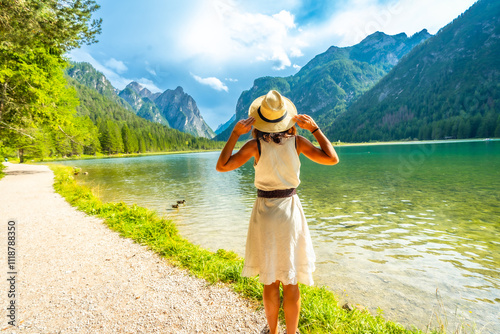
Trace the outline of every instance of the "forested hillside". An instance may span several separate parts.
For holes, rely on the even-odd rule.
[[[150,122],[136,115],[115,102],[102,95],[98,92],[79,83],[75,79],[68,78],[69,82],[76,88],[80,102],[78,109],[78,116],[84,119],[90,119],[94,125],[92,145],[83,146],[84,153],[89,154],[100,152],[109,154],[118,153],[151,152],[158,152],[199,149],[211,149],[221,147],[221,143],[215,142],[205,138],[199,138],[157,123]]]
[[[31,156],[46,156],[59,151],[64,154],[67,149],[64,138],[73,143],[90,144],[87,134],[92,124],[86,119],[76,117],[75,107],[78,103],[75,90],[68,86],[64,76],[64,69],[67,65],[65,54],[69,51],[82,45],[96,42],[96,36],[101,32],[101,20],[93,20],[92,15],[99,7],[93,0],[83,1],[66,1],[63,6],[56,0],[43,0],[39,1],[3,1],[0,22],[0,155],[7,156],[18,154],[22,163],[25,152]]]
[[[414,47],[431,36],[425,29],[410,37],[403,33],[391,36],[378,32],[368,36],[357,45],[341,48],[333,46],[307,63],[297,74],[289,77],[264,77],[256,79],[252,88],[242,93],[237,103],[235,121],[227,129],[216,136],[217,139],[226,140],[229,136],[235,122],[247,116],[248,108],[253,100],[259,96],[266,94],[271,89],[275,89],[293,101],[300,113],[306,113],[312,115],[321,127],[329,126],[337,116],[345,112],[348,106],[383,77],[398,61],[402,57]]]
[[[353,142],[376,140],[380,141],[410,139],[482,138],[489,137],[500,137],[500,2],[492,0],[479,0],[475,5],[424,43],[418,46],[398,63],[378,84],[359,99],[338,119],[328,131],[329,139]]]
[[[215,135],[212,130],[205,122],[193,98],[188,94],[183,91],[182,87],[178,87],[174,90],[167,89],[162,93],[153,93],[136,82],[132,82],[120,91],[114,88],[105,76],[94,68],[91,64],[83,62],[72,62],[70,68],[65,72],[71,77],[75,79],[80,83],[89,88],[97,90],[101,94],[116,103],[132,111],[139,116],[152,122],[158,123],[198,137],[213,138]]]
[[[19,156],[21,163],[25,159],[77,155],[81,154],[150,152],[201,149],[220,147],[220,143],[192,136],[140,118],[127,108],[128,104],[117,96],[112,85],[103,77],[86,77],[82,71],[70,67],[65,56],[69,51],[82,45],[94,43],[100,31],[101,20],[92,20],[92,13],[100,7],[93,1],[68,1],[63,4],[56,0],[35,1],[3,1],[0,28],[0,156],[10,157]],[[86,86],[65,75],[65,70],[84,82]]]

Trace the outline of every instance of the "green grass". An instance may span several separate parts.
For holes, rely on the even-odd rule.
[[[2,179],[5,175],[5,173],[3,171],[6,167],[0,160],[0,179]]]
[[[173,264],[187,269],[194,275],[204,279],[211,283],[217,283],[221,282],[227,284],[243,296],[262,305],[262,295],[263,287],[256,278],[247,278],[240,275],[243,265],[243,260],[234,252],[222,250],[211,252],[193,244],[180,236],[174,222],[158,217],[155,212],[135,205],[130,206],[122,202],[118,203],[103,203],[93,192],[90,188],[78,185],[73,177],[73,171],[71,167],[59,166],[49,166],[55,173],[54,189],[60,194],[72,205],[89,214],[102,218],[108,227],[116,231],[123,237],[130,238],[143,245],[147,245],[151,249],[167,259]],[[332,292],[323,287],[311,287],[301,285],[302,305],[299,327],[302,333],[337,333],[341,334],[360,333],[425,333],[419,330],[407,330],[402,326],[393,322],[385,320],[381,314],[374,316],[368,312],[359,310],[347,311],[339,307],[337,298]]]

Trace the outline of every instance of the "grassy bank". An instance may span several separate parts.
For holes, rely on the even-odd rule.
[[[95,195],[91,189],[77,184],[72,175],[73,171],[71,167],[51,166],[56,176],[54,186],[57,192],[67,199],[70,204],[87,213],[104,219],[108,227],[116,231],[123,237],[131,238],[137,242],[147,246],[177,266],[188,269],[192,274],[213,283],[221,282],[227,284],[242,295],[261,304],[262,296],[262,286],[256,278],[245,278],[240,275],[244,261],[234,253],[223,250],[212,252],[192,244],[180,236],[174,222],[158,217],[153,211],[134,205],[130,206],[123,203],[104,203]],[[424,333],[418,330],[410,331],[397,324],[385,320],[381,315],[373,316],[369,312],[359,310],[347,311],[339,307],[337,299],[334,294],[325,288],[301,286],[302,296],[302,309],[299,327],[302,333]]]
[[[0,163],[0,179],[2,179],[5,175],[6,174],[2,171],[7,167],[1,162]]]

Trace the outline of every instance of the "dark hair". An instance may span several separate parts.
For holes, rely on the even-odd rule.
[[[252,134],[253,138],[258,139],[263,139],[264,141],[269,142],[273,141],[274,143],[281,144],[284,137],[285,138],[295,136],[297,132],[296,126],[292,126],[291,128],[285,131],[276,133],[271,133],[263,132],[255,128],[252,130]]]

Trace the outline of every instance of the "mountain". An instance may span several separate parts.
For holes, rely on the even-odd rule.
[[[152,121],[152,122],[161,124],[166,126],[170,126],[170,125],[167,119],[163,116],[158,108],[155,103],[149,100],[145,100],[140,109],[138,110],[137,115],[145,119]],[[201,136],[204,137],[206,136]]]
[[[155,99],[154,102],[158,108],[161,114],[169,123],[171,127],[193,135],[208,138],[212,138],[216,135],[211,128],[206,124],[202,117],[194,99],[183,91],[182,87],[178,87],[174,90],[167,90]]]
[[[228,121],[224,123],[219,125],[215,131],[216,136],[218,134],[219,134],[224,131],[233,124],[236,118],[236,114],[234,114]]]
[[[89,88],[96,90],[100,94],[123,107],[132,110],[132,107],[117,95],[118,92],[104,75],[96,70],[91,64],[84,62],[71,62],[71,66],[66,70],[66,74],[70,77],[74,79],[81,84]]]
[[[311,114],[321,127],[330,125],[336,117],[346,111],[347,107],[361,95],[376,83],[407,53],[414,47],[431,36],[425,29],[410,37],[403,33],[390,36],[381,32],[377,32],[367,37],[357,45],[342,48],[333,46],[307,63],[298,73],[289,77],[264,77],[256,79],[251,89],[242,93],[237,103],[235,120],[227,129],[216,136],[217,140],[227,140],[236,121],[247,117],[247,111],[252,101],[259,96],[266,94],[271,89],[275,89],[293,101],[299,112]]]
[[[131,82],[125,89],[119,92],[119,96],[129,103],[139,116],[154,122],[170,126],[181,131],[200,137],[212,138],[216,135],[211,128],[206,124],[193,98],[184,92],[181,86],[174,90],[167,90],[162,93],[153,93],[136,82]]]
[[[211,140],[207,138],[197,137],[142,118],[136,115],[130,104],[116,94],[111,85],[104,75],[96,70],[91,65],[79,63],[72,66],[67,72],[67,78],[68,84],[74,87],[78,95],[80,103],[77,109],[77,116],[75,122],[69,129],[77,140],[71,141],[67,138],[57,141],[56,151],[66,154],[90,154],[105,153],[109,154],[143,152],[160,152],[219,148],[223,144]],[[143,101],[139,114],[146,111],[151,102]],[[140,90],[145,97],[149,96],[154,98],[154,94],[149,95],[148,91]]]
[[[161,113],[156,104],[152,101],[161,94],[158,93],[154,94],[147,89],[136,82],[132,82],[126,86],[124,90],[120,91],[118,95],[127,102],[128,102],[137,115],[150,121],[164,125],[169,126],[169,123]]]
[[[334,124],[327,133],[332,140],[352,141],[353,142],[375,140],[468,138],[500,137],[500,2],[495,0],[479,0],[464,13],[442,29],[434,36],[412,50],[377,84],[349,107],[348,111],[335,120]]]
[[[74,79],[81,84],[96,91],[110,100],[127,109],[132,111],[141,117],[153,122],[173,128],[190,134],[196,136],[208,138],[212,138],[216,135],[211,128],[206,124],[193,98],[186,94],[180,86],[175,90],[167,90],[161,94],[159,93],[153,93],[136,82],[132,82],[121,91],[115,89],[103,74],[97,71],[91,64],[82,62],[83,63],[72,63],[70,68],[66,72],[68,76]]]

